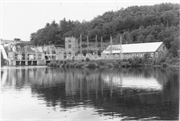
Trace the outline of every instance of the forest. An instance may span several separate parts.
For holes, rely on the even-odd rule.
[[[103,38],[103,41],[109,41],[111,35],[113,38],[113,43],[119,43],[119,36],[122,35],[122,43],[139,43],[152,42],[161,41],[165,44],[169,51],[168,58],[178,58],[179,42],[179,19],[180,21],[179,12],[180,4],[162,3],[163,4],[158,4],[151,6],[133,6],[121,9],[117,11],[110,11],[106,12],[102,15],[97,16],[93,20],[89,21],[81,21],[83,22],[68,20],[64,19],[59,21],[59,24],[55,21],[46,24],[44,28],[41,28],[35,32],[31,34],[31,40],[30,40],[33,45],[47,45],[52,44],[56,45],[63,46],[64,44],[65,37],[73,36],[77,38],[82,34],[82,40],[85,41],[87,36],[89,37],[89,41],[95,41],[96,34],[99,42],[101,37]]]

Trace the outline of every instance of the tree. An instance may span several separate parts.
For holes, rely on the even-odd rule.
[[[147,15],[143,17],[143,22],[142,23],[144,27],[146,27],[150,25],[153,25],[154,23],[154,19],[156,18],[152,15]]]
[[[137,42],[141,42],[139,43],[144,42],[145,42],[145,36],[142,34],[138,36],[137,41]]]
[[[137,43],[147,42],[160,41],[164,42],[170,53],[176,56],[177,46],[176,47],[177,42],[176,37],[179,31],[179,4],[165,3],[167,4],[162,4],[151,6],[132,6],[125,9],[122,9],[118,11],[108,11],[103,14],[96,17],[90,21],[83,21],[83,22],[67,20],[65,18],[58,23],[54,21],[46,24],[44,28],[41,28],[35,32],[31,34],[31,43],[35,45],[53,44],[64,45],[65,37],[73,36],[79,38],[80,34],[83,34],[83,40],[86,40],[86,36],[89,35],[89,42],[94,41],[97,34],[99,38],[103,37],[104,42],[108,42],[111,35],[118,44],[118,34],[123,34],[123,43]]]
[[[166,26],[167,27],[171,26],[172,25],[174,20],[175,20],[175,15],[171,12],[173,11],[167,11],[163,13],[161,17],[163,21],[163,22]]]
[[[151,34],[150,34],[146,37],[145,42],[151,42],[155,41],[154,36]]]
[[[174,40],[175,41],[173,41],[170,43],[171,47],[170,52],[172,53],[173,57],[177,57],[178,56],[179,48],[179,43],[180,45],[179,40],[180,39],[178,35],[179,34],[177,34]]]
[[[121,42],[124,44],[132,43],[133,40],[130,33],[128,32],[124,32],[123,36],[124,40],[124,41]]]

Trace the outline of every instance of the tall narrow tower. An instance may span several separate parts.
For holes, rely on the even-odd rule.
[[[66,37],[65,40],[65,50],[66,54],[68,54],[72,56],[75,56],[75,52],[76,53],[78,49],[77,48],[77,39],[74,37]]]

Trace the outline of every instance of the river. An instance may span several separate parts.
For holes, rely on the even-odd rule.
[[[174,69],[148,68],[139,68],[117,69],[65,69],[36,66],[8,67],[1,67],[1,110],[2,108],[1,116],[3,121],[22,121],[26,120],[35,121],[57,121],[61,120],[68,121],[102,121],[107,120],[105,121],[134,120],[175,120],[179,120],[179,82],[178,71]]]

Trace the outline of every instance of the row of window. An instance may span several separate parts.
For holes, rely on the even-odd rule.
[[[113,48],[112,46],[112,50],[121,50],[121,48]],[[107,51],[111,51],[111,47],[110,46],[107,50]]]
[[[122,56],[127,57],[133,57],[134,56],[139,57],[143,57],[145,55],[143,54],[137,53],[139,54],[125,54]]]
[[[144,55],[144,53],[138,53],[134,54],[122,54],[123,57],[143,57]],[[154,57],[154,53],[149,53],[151,57]],[[119,56],[119,54],[113,54],[115,57],[116,55]],[[107,53],[107,55],[108,55],[108,54]]]

